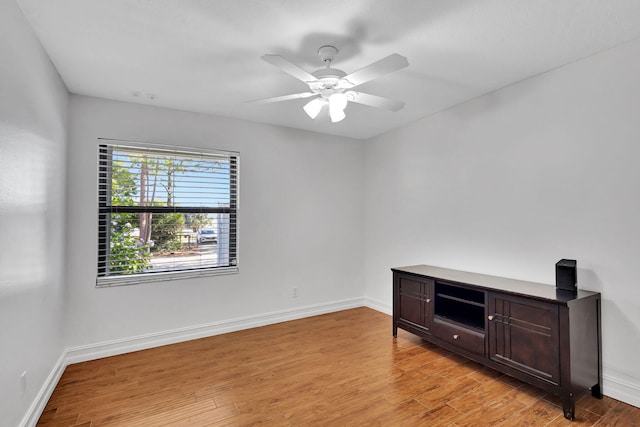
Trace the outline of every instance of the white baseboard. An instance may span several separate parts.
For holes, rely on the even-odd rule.
[[[52,394],[66,367],[65,358],[66,360],[66,351],[63,352],[55,364],[35,398],[26,414],[19,425],[21,427],[31,427],[36,425],[46,405]]]
[[[375,299],[368,297],[364,297],[364,306],[386,314],[392,315],[392,306]]]
[[[640,379],[629,374],[605,365],[603,368],[603,393],[607,396],[640,408]]]
[[[292,320],[364,306],[364,300],[360,298],[350,299],[295,308],[237,318],[153,333],[71,348],[67,349],[66,363],[71,364],[160,346],[252,328]]]

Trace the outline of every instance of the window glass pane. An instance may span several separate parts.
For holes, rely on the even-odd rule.
[[[111,192],[103,194],[107,202],[113,206],[208,206],[229,207],[231,203],[230,182],[230,159],[222,157],[187,156],[136,150],[125,148],[117,148],[112,151],[112,160],[108,165],[111,170]]]
[[[109,249],[99,261],[99,266],[103,267],[106,275],[118,275],[161,272],[230,266],[229,248],[232,238],[230,234],[229,214],[175,214],[143,213],[127,214],[119,213],[110,215]],[[151,223],[150,229],[145,225]],[[149,237],[144,236],[149,232]]]

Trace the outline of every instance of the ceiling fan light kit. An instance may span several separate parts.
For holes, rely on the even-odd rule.
[[[303,108],[304,110],[310,118],[315,119],[325,105],[324,98],[314,98],[306,104]]]
[[[321,111],[326,107],[331,121],[335,123],[341,121],[346,117],[345,110],[349,101],[373,107],[386,109],[392,111],[397,111],[404,107],[403,102],[352,90],[355,87],[369,81],[408,66],[408,62],[406,58],[398,54],[393,54],[356,71],[350,74],[336,68],[331,68],[331,64],[338,50],[335,46],[325,45],[318,48],[318,54],[325,64],[325,68],[309,73],[281,56],[272,54],[262,55],[262,59],[307,84],[310,91],[260,100],[256,103],[268,103],[288,100],[315,97],[304,105],[303,109],[308,116],[313,119],[317,118]]]
[[[329,114],[332,122],[338,122],[344,119],[345,117],[344,109],[346,108],[348,102],[345,93],[338,92],[333,94],[328,98],[329,104]]]

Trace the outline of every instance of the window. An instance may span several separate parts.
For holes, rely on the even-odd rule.
[[[237,242],[238,188],[239,155],[235,152],[162,147],[110,140],[101,140],[99,147],[99,217],[97,279],[97,286],[125,285],[151,281],[238,272]]]

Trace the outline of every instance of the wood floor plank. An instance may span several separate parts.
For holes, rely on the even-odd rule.
[[[425,405],[431,408],[437,408],[449,403],[452,400],[461,398],[468,395],[472,394],[477,390],[481,388],[482,384],[473,378],[465,377],[452,381],[445,381],[440,377],[435,375],[423,383],[424,387],[418,393],[415,398]]]
[[[482,425],[519,426],[633,426],[640,417],[640,410],[609,398],[601,400],[586,395],[578,400],[575,423],[565,420],[556,397],[425,342],[401,329],[396,340],[391,335],[391,318],[368,308],[359,308],[90,361],[68,366],[45,408],[38,425],[50,427],[71,426],[247,426],[478,426]]]
[[[531,427],[544,426],[551,422],[559,416],[563,417],[563,416],[558,407],[548,402],[541,399],[536,400],[524,409],[514,414],[501,423],[500,423],[495,427],[511,427],[515,426],[522,427]]]
[[[430,411],[421,419],[422,423],[418,425],[439,427],[442,426],[450,426],[455,425],[455,420],[457,420],[464,416],[464,414],[453,408],[445,404]]]
[[[640,426],[640,418],[637,413],[637,409],[629,405],[621,403],[605,414],[602,417],[596,425],[596,426],[619,427],[636,427]]]
[[[599,426],[604,426],[608,424],[600,424],[601,416],[594,413],[581,408],[577,408],[575,413],[575,417],[573,421],[567,420],[560,414],[544,427],[576,427]],[[631,427],[633,425],[629,423],[627,426]]]

